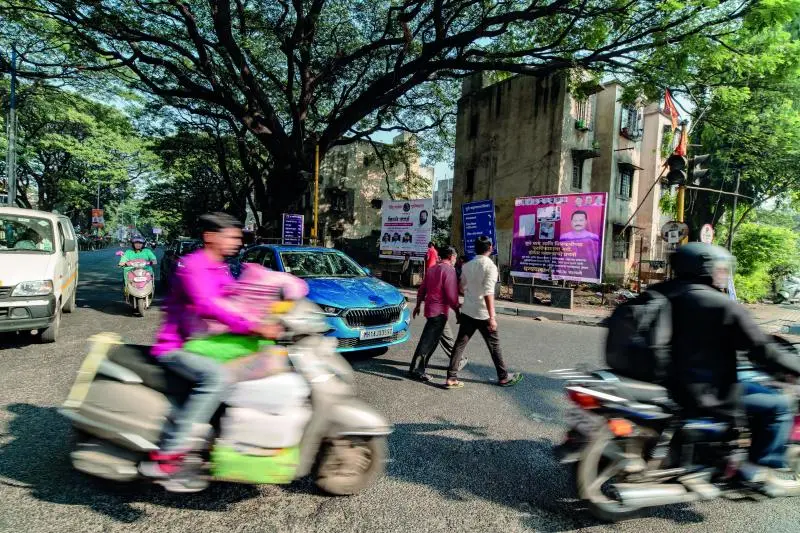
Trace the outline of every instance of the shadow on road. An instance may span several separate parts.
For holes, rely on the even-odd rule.
[[[133,506],[136,502],[145,502],[180,509],[222,512],[229,510],[231,505],[258,496],[258,489],[252,486],[238,484],[214,483],[207,491],[192,495],[173,495],[158,487],[142,483],[116,484],[82,475],[72,469],[68,455],[72,437],[69,423],[51,407],[40,407],[28,404],[12,404],[7,409],[13,417],[8,424],[8,432],[1,437],[11,440],[0,448],[0,485],[27,488],[33,497],[46,502],[85,507],[121,523],[134,523],[145,517],[146,512]]]
[[[498,440],[487,437],[481,428],[445,423],[398,424],[390,440],[391,462],[387,475],[409,482],[432,488],[445,497],[457,501],[466,501],[478,498],[502,505],[520,514],[525,527],[538,531],[561,531],[601,524],[590,515],[581,501],[576,499],[574,476],[570,467],[560,465],[552,456],[553,443],[548,440]],[[677,523],[692,524],[703,522],[704,516],[687,506],[672,506],[643,514],[669,519]],[[466,433],[469,438],[459,438]]]

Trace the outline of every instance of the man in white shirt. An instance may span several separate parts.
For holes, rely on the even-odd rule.
[[[498,271],[490,256],[493,250],[491,238],[482,235],[476,240],[475,247],[476,257],[463,267],[460,284],[464,295],[464,301],[461,307],[460,325],[452,355],[445,388],[450,389],[463,387],[463,383],[457,379],[459,364],[466,346],[476,331],[480,332],[488,347],[498,375],[498,385],[506,387],[516,385],[522,378],[522,374],[507,372],[500,348],[494,301],[495,286],[498,279]]]

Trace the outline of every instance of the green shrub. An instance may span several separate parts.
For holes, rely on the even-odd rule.
[[[737,296],[739,300],[749,303],[754,303],[766,297],[770,293],[771,287],[771,280],[766,268],[761,267],[746,275],[737,273],[734,278]]]

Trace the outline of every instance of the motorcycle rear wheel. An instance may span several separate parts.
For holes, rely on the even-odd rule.
[[[605,456],[606,451],[620,445],[609,431],[599,431],[591,440],[580,459],[577,470],[577,484],[579,497],[586,501],[588,509],[592,515],[601,520],[612,522],[627,519],[636,515],[639,508],[624,504],[613,494],[604,493],[603,488],[605,484],[619,475],[625,476],[621,466],[618,465]]]
[[[315,473],[315,480],[318,487],[326,493],[340,496],[356,494],[374,483],[384,473],[387,454],[387,437],[374,437],[370,438],[354,437],[346,437],[326,442],[321,450]]]

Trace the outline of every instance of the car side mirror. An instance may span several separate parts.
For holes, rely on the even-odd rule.
[[[368,276],[372,276],[372,270],[366,267],[362,267],[362,269],[366,274]]]
[[[64,252],[74,252],[76,249],[76,241],[72,239],[65,239],[64,244]]]

